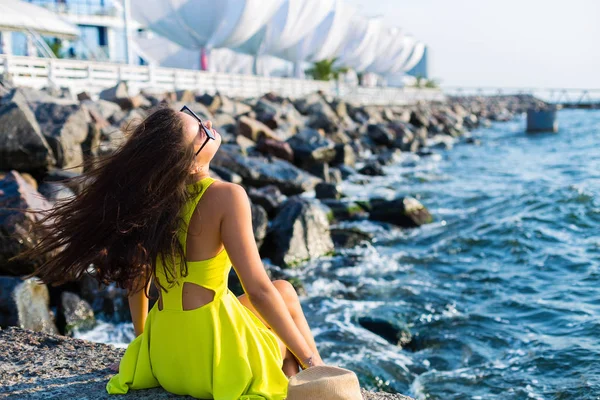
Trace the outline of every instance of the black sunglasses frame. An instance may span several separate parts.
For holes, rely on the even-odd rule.
[[[203,149],[210,139],[214,140],[216,139],[215,135],[211,132],[211,130],[206,127],[199,116],[194,112],[186,105],[184,105],[180,111],[183,112],[187,111],[187,112],[198,120],[200,126],[204,131],[206,133],[207,137],[203,144],[195,154],[196,157],[202,149]]]

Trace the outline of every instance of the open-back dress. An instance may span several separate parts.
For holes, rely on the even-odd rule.
[[[227,253],[224,248],[217,256],[201,261],[188,262],[188,276],[177,278],[177,284],[162,293],[162,310],[158,309],[158,300],[148,313],[143,332],[130,343],[120,363],[119,372],[108,381],[106,389],[109,394],[125,394],[131,389],[143,389],[161,386],[166,390],[175,394],[186,395],[201,399],[230,400],[275,400],[286,399],[288,380],[282,370],[283,359],[276,336],[248,309],[237,298],[227,287],[228,276],[232,266]],[[190,282],[214,291],[214,299],[209,303],[193,310],[182,310],[182,290],[184,282]],[[184,224],[178,235],[186,253],[187,227],[198,202],[214,179],[207,177],[187,187],[198,194],[183,207],[182,216]],[[158,256],[156,274],[162,285],[167,282],[162,265]]]

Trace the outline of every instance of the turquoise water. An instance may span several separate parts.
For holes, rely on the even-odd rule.
[[[435,223],[410,231],[392,230],[364,222],[355,224],[376,234],[376,242],[310,264],[305,307],[327,360],[357,370],[364,385],[408,394],[420,399],[600,399],[600,111],[562,111],[559,134],[526,135],[523,118],[473,132],[482,141],[480,146],[460,144],[433,157],[416,160],[408,158],[401,164],[386,169],[390,176],[372,182],[366,187],[345,183],[346,193],[406,194],[418,197],[434,216]],[[401,349],[356,325],[356,315],[396,315],[406,321],[415,339],[408,349]]]
[[[434,223],[407,231],[368,222],[352,223],[375,234],[373,243],[342,251],[338,255],[311,262],[302,274],[308,294],[302,303],[326,362],[354,369],[363,383],[368,388],[400,392],[421,399],[600,399],[600,145],[600,111],[560,111],[560,133],[525,135],[523,118],[473,132],[482,145],[457,144],[453,149],[422,158],[408,154],[397,165],[386,167],[389,176],[370,179],[366,186],[345,182],[342,190],[351,196],[407,194],[419,198],[435,217]],[[369,314],[384,315],[404,320],[413,335],[413,343],[404,350],[357,325],[356,317]],[[80,337],[124,346],[133,337],[131,324],[118,325],[104,324]]]

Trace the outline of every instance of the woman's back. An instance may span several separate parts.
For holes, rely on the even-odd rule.
[[[187,261],[188,276],[176,278],[177,283],[170,288],[166,283],[165,271],[159,258],[156,277],[169,291],[161,291],[161,301],[157,302],[149,313],[143,333],[130,344],[120,366],[119,374],[114,376],[107,385],[108,393],[126,393],[129,388],[137,389],[159,385],[173,393],[201,398],[222,400],[245,399],[285,399],[288,381],[281,369],[283,360],[276,336],[227,289],[227,278],[232,266],[226,251],[218,241],[219,236],[214,209],[214,199],[199,203],[207,189],[215,180],[211,178],[206,178],[189,187],[191,191],[197,189],[199,194],[182,209],[183,226],[190,228],[181,230],[180,237],[187,258],[198,261]],[[217,252],[212,257],[204,258],[207,251]],[[189,243],[190,237],[195,242],[194,246]]]

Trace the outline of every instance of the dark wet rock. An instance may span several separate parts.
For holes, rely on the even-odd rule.
[[[363,107],[354,106],[350,104],[346,105],[347,112],[350,117],[353,121],[357,123],[362,124],[366,123],[369,119],[369,116],[365,111]]]
[[[327,216],[323,207],[315,201],[308,200],[297,196],[289,197],[281,206],[268,231],[267,236],[261,250],[262,255],[271,259],[273,263],[289,268],[294,267],[303,262],[330,253],[333,249]]]
[[[57,168],[70,168],[77,172],[82,171],[81,165],[83,164],[83,151],[81,145],[88,139],[89,129],[88,125],[91,120],[88,112],[79,105],[63,105],[52,103],[37,103],[34,107],[34,112],[42,133],[45,137],[53,152]]]
[[[329,172],[330,168],[328,163],[321,163],[319,164],[315,164],[305,168],[308,172],[326,182],[329,182]]]
[[[317,199],[340,199],[341,194],[337,185],[336,184],[328,183],[323,182],[316,185],[315,188],[315,194]]]
[[[266,210],[261,206],[257,204],[251,203],[252,224],[253,228],[254,237],[259,249],[262,244],[267,232],[268,218]]]
[[[370,311],[369,315],[361,316],[356,319],[359,325],[368,330],[380,336],[389,342],[400,347],[404,346],[412,341],[412,335],[408,327],[408,325],[398,313],[385,308]]]
[[[332,226],[330,229],[333,242],[336,248],[351,248],[359,245],[364,242],[371,242],[374,236],[373,234],[364,231],[357,227],[350,227]]]
[[[218,177],[225,181],[238,184],[241,184],[243,180],[241,176],[230,170],[224,167],[216,166],[217,165],[212,165],[211,164],[210,169],[216,173]]]
[[[276,140],[268,138],[263,138],[258,141],[256,148],[261,152],[265,154],[271,155],[290,162],[294,162],[294,153],[291,147],[287,142],[283,142]]]
[[[76,194],[80,193],[85,186],[85,182],[81,178],[81,174],[70,170],[53,169],[46,174],[41,182],[40,187],[46,182],[51,183],[58,183],[63,184],[70,189]]]
[[[292,134],[297,133],[300,127],[304,122],[304,118],[289,101],[283,101],[280,103],[270,101],[268,98],[264,97],[259,99],[254,107],[254,110],[256,114],[256,119],[273,129],[284,129]]]
[[[82,299],[75,293],[64,291],[61,295],[59,306],[57,312],[57,325],[60,332],[71,337],[75,331],[83,331],[91,329],[96,323],[93,309],[88,302]]]
[[[421,110],[413,110],[411,114],[410,120],[409,122],[413,125],[417,127],[426,127],[426,128],[430,125],[430,121],[427,115]]]
[[[417,128],[407,123],[397,121],[390,124],[390,128],[395,134],[393,146],[404,151],[415,151],[413,144],[415,140],[415,132]],[[427,135],[427,132],[425,128],[425,135]]]
[[[385,173],[382,167],[378,162],[374,161],[368,161],[362,168],[358,170],[358,172],[364,175],[375,176],[383,176],[386,174]]]
[[[380,165],[391,165],[399,161],[402,153],[401,150],[397,149],[389,149],[381,153],[377,156],[377,160]]]
[[[323,199],[321,203],[329,208],[330,212],[328,218],[330,221],[335,220],[339,221],[348,220],[352,220],[365,219],[369,216],[364,210],[358,203],[348,200],[344,199],[340,200],[332,199]]]
[[[246,157],[239,153],[220,150],[222,151],[217,152],[211,163],[213,165],[227,168],[241,176],[244,182],[249,185],[259,187],[271,184],[275,185],[285,194],[297,194],[312,189],[320,180],[314,177],[291,164],[286,161],[275,158],[271,159],[260,157]]]
[[[131,317],[128,302],[128,298],[126,289],[117,288],[115,284],[105,285],[99,284],[92,274],[84,274],[78,283],[80,288],[79,295],[90,304],[95,315],[102,319],[115,323],[126,322],[131,322]],[[150,299],[152,305],[156,299]],[[151,288],[155,288],[152,284]]]
[[[375,143],[380,144],[386,146],[392,146],[395,140],[395,136],[393,131],[391,131],[388,127],[383,124],[369,124],[367,128],[367,132],[369,136]]]
[[[338,165],[343,164],[352,167],[355,165],[356,159],[356,155],[354,150],[352,146],[348,144],[335,144],[335,156],[332,162],[332,165]]]
[[[32,110],[23,99],[19,100],[15,88],[11,93],[3,97],[0,107],[0,170],[9,170],[13,169],[21,171],[45,171],[52,167],[56,162],[49,144],[44,136]]]
[[[428,210],[417,200],[411,197],[401,197],[391,200],[374,199],[370,201],[369,208],[369,219],[376,221],[387,222],[398,226],[407,228],[420,226],[424,224],[430,223],[434,220]]]
[[[357,174],[357,171],[352,167],[347,165],[343,165],[343,164],[337,167],[341,173],[343,179],[348,179],[349,177]]]
[[[343,178],[342,179],[342,174],[339,168],[331,167],[329,169],[329,175],[328,173],[329,179],[324,180],[326,181],[326,182],[334,184],[338,184],[342,182]]]
[[[324,136],[319,131],[312,129],[303,129],[297,134],[287,140],[294,152],[295,164],[303,168],[308,168],[313,165],[332,162],[336,155],[335,144]]]
[[[259,188],[250,187],[248,191],[248,195],[252,202],[264,208],[270,218],[274,217],[277,209],[284,200],[285,200],[285,196],[281,192],[277,186],[272,185],[269,185]]]
[[[55,325],[53,316],[49,309],[49,295],[47,286],[39,281],[37,278],[31,278],[24,280],[18,277],[0,276],[0,327],[5,328],[9,326],[19,326],[23,328],[51,333],[57,333],[58,331]]]
[[[39,192],[16,171],[11,171],[0,178],[0,235],[0,274],[17,275],[24,275],[32,272],[35,267],[42,264],[53,255],[48,255],[38,258],[31,258],[9,261],[9,259],[34,246],[38,241],[37,233],[32,232],[33,225],[42,216],[24,210],[48,210],[52,205],[41,196]]]

